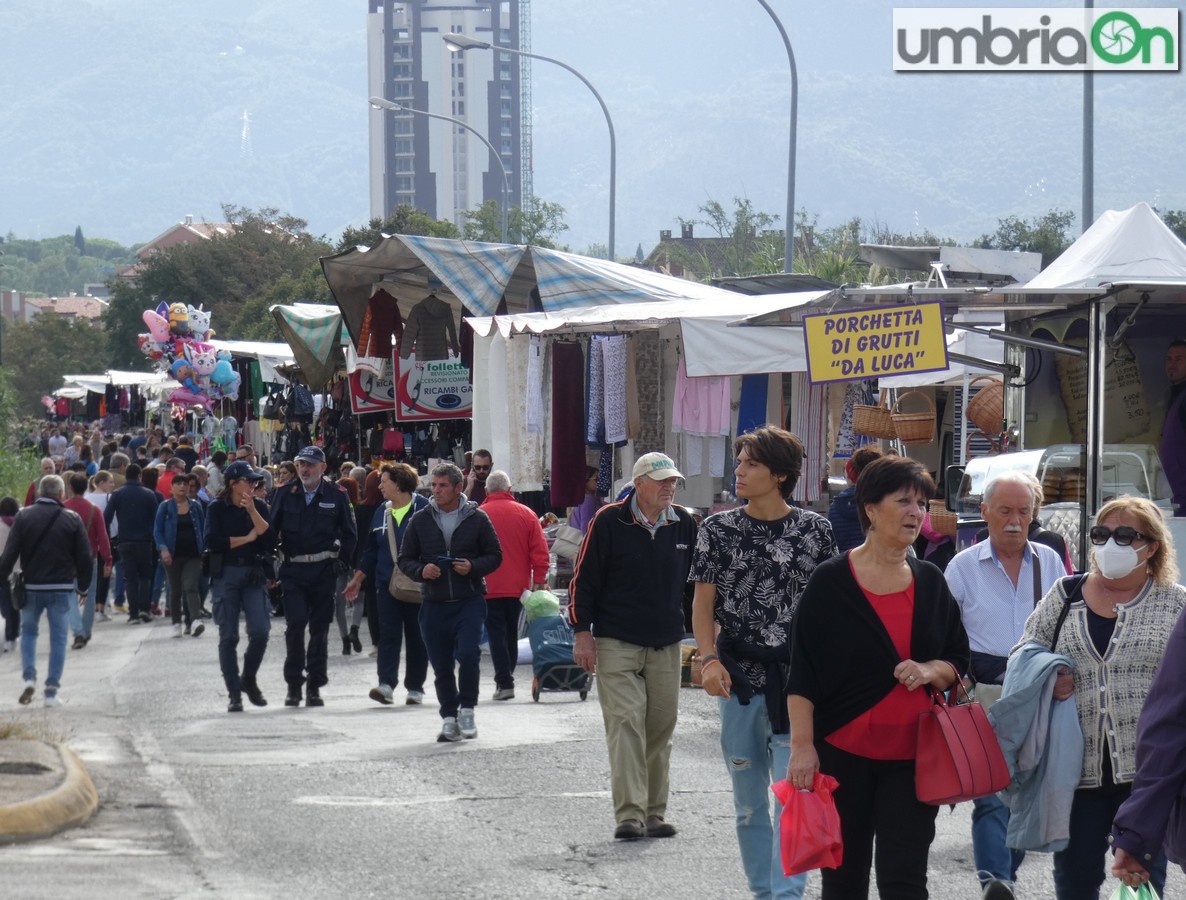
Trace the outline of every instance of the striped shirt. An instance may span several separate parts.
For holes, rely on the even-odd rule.
[[[1026,542],[1021,566],[1015,586],[997,556],[990,538],[958,553],[947,566],[945,573],[949,587],[959,606],[972,651],[1007,657],[1016,643],[1037,603],[1066,571],[1057,553],[1046,545]],[[1039,555],[1041,591],[1035,597],[1033,562],[1035,552]]]

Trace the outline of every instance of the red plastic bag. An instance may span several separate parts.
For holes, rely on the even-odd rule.
[[[785,780],[774,783],[771,788],[783,807],[780,822],[781,857],[784,875],[791,876],[817,869],[838,867],[842,864],[843,850],[840,821],[833,794],[839,784],[832,776],[816,772],[812,791],[798,791]]]

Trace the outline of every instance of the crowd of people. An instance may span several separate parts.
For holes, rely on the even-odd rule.
[[[937,808],[916,797],[918,721],[938,693],[972,691],[989,712],[1006,757],[1015,768],[1022,745],[1040,775],[973,802],[973,876],[987,900],[1010,898],[1028,850],[1050,853],[1058,900],[1097,899],[1113,846],[1112,873],[1131,886],[1164,887],[1167,861],[1186,858],[1186,828],[1176,802],[1186,786],[1186,728],[1180,682],[1186,655],[1185,595],[1162,511],[1144,498],[1119,497],[1103,506],[1090,529],[1087,573],[1069,575],[1065,544],[1035,527],[1043,489],[1032,475],[1017,470],[995,477],[983,491],[983,539],[935,565],[923,557],[933,478],[918,461],[868,449],[853,455],[849,487],[825,517],[790,502],[803,467],[803,443],[784,429],[764,425],[734,441],[736,508],[701,519],[675,501],[683,477],[674,459],[654,451],[636,459],[626,491],[604,503],[590,470],[588,498],[570,519],[584,533],[568,590],[574,664],[595,674],[606,740],[616,840],[674,837],[668,810],[688,595],[704,690],[718,701],[721,755],[732,789],[741,866],[754,897],[803,897],[807,875],[783,875],[781,809],[769,788],[783,777],[797,790],[811,790],[819,772],[833,777],[844,849],[842,865],[820,873],[824,900],[867,898],[873,880],[881,898],[925,898]],[[212,617],[230,713],[268,704],[258,678],[274,616],[285,619],[285,706],[323,707],[331,625],[337,620],[343,655],[361,652],[362,609],[377,659],[372,701],[392,705],[402,669],[406,704],[421,705],[431,665],[443,743],[476,739],[482,631],[487,629],[494,672],[493,701],[514,699],[520,598],[547,585],[550,556],[538,515],[514,499],[512,480],[485,450],[474,451],[465,468],[441,462],[423,476],[405,462],[347,463],[329,474],[323,449],[312,443],[272,469],[259,467],[250,445],[202,458],[187,437],[137,433],[108,441],[95,431],[45,430],[42,469],[21,506],[11,497],[0,499],[0,609],[5,617],[4,651],[21,644],[24,705],[37,695],[37,632],[44,612],[51,638],[43,702],[58,706],[70,631],[77,651],[89,645],[93,622],[121,614],[136,627],[168,614],[174,637],[199,637]],[[8,589],[15,569],[26,600],[15,614]],[[243,622],[248,646],[237,651]]]

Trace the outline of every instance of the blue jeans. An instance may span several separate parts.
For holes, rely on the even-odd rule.
[[[1110,771],[1106,763],[1104,783],[1100,788],[1081,788],[1075,791],[1070,818],[1070,836],[1067,848],[1054,854],[1054,881],[1057,900],[1097,900],[1100,887],[1105,879],[1105,861],[1109,859],[1107,837],[1118,809],[1131,792],[1131,784],[1112,784]],[[1146,868],[1150,874],[1150,882],[1159,896],[1163,896],[1167,867],[1166,853],[1162,852]]]
[[[76,602],[70,603],[69,616],[70,629],[75,636],[90,640],[95,612],[100,566],[97,556],[92,563],[92,576],[83,607]]]
[[[802,898],[807,879],[806,873],[788,878],[782,874],[780,830],[781,804],[772,795],[770,789],[772,782],[786,777],[790,752],[790,734],[773,735],[764,696],[754,696],[748,705],[743,705],[734,697],[719,700],[722,754],[731,777],[736,818],[736,832],[743,866],[750,889],[756,898]],[[773,822],[769,811],[773,802]]]
[[[45,691],[47,695],[56,693],[61,683],[67,647],[69,607],[76,604],[77,593],[72,590],[57,591],[28,590],[26,606],[21,611],[21,632],[20,636],[23,674],[25,682],[36,682],[36,651],[39,623],[42,612],[46,613],[50,631],[49,671],[45,683]]]
[[[1018,869],[1025,857],[1025,851],[1008,848],[1005,843],[1010,813],[1008,808],[995,794],[973,800],[972,825],[972,839],[974,858],[978,878],[982,888],[990,880],[1015,882]]]
[[[421,631],[434,674],[434,684],[442,718],[456,717],[459,708],[473,708],[477,705],[480,674],[480,637],[486,614],[486,600],[479,594],[466,600],[447,602],[427,601],[421,604],[419,619]],[[455,661],[460,669],[455,673],[454,667]],[[384,639],[381,625],[380,640]]]
[[[271,619],[270,610],[262,578],[255,575],[252,567],[227,565],[221,576],[211,580],[213,599],[212,616],[219,629],[218,651],[220,668],[229,694],[240,693],[242,680],[254,681],[267,647]],[[239,671],[237,653],[239,638],[239,617],[245,613],[248,646],[244,656],[242,676]]]
[[[419,626],[420,605],[401,601],[392,596],[384,585],[376,587],[376,612],[379,624],[379,638],[377,646],[377,670],[379,682],[393,688],[399,684],[398,673],[402,644],[406,653],[404,686],[409,691],[423,692],[428,666],[427,650]]]

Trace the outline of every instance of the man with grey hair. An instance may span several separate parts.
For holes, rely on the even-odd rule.
[[[1016,469],[997,476],[987,484],[980,510],[988,526],[988,538],[954,556],[945,572],[949,587],[959,606],[972,652],[971,675],[977,683],[977,698],[987,706],[999,696],[1009,652],[1019,641],[1025,622],[1037,603],[1066,572],[1062,561],[1051,547],[1029,541],[1028,532],[1036,505],[1040,502],[1040,485],[1031,473]],[[1025,852],[1011,850],[1004,844],[1010,811],[994,794],[974,801],[972,832],[974,859],[984,898],[1002,900],[1012,897],[1012,887]]]
[[[503,563],[487,580],[486,621],[491,657],[495,672],[494,701],[514,699],[514,672],[518,654],[519,619],[522,608],[520,598],[526,589],[540,590],[545,588],[550,559],[548,546],[538,518],[533,510],[513,499],[509,476],[504,471],[494,471],[485,479],[486,498],[481,504],[481,510],[489,516],[503,552]]]
[[[122,452],[117,452],[112,455],[110,462],[110,469],[115,487],[117,489],[124,486],[126,482],[126,471],[130,463],[130,459],[128,455]]]
[[[60,706],[59,690],[66,656],[70,605],[76,602],[77,592],[87,592],[92,578],[91,547],[81,518],[63,505],[64,483],[59,475],[47,475],[40,480],[38,501],[23,509],[16,515],[0,560],[0,581],[8,579],[19,558],[27,598],[21,611],[21,649],[24,687],[18,701],[24,706],[30,703],[36,691],[36,649],[41,612],[46,612],[50,630],[49,670],[45,682],[44,702],[46,707]]]
[[[421,630],[433,670],[442,723],[438,742],[454,742],[477,737],[474,709],[479,696],[481,628],[486,618],[485,597],[486,577],[501,566],[503,555],[497,534],[488,516],[462,494],[463,474],[457,466],[446,463],[435,466],[430,473],[431,499],[428,506],[412,516],[401,543],[397,565],[407,576],[422,584]]]

